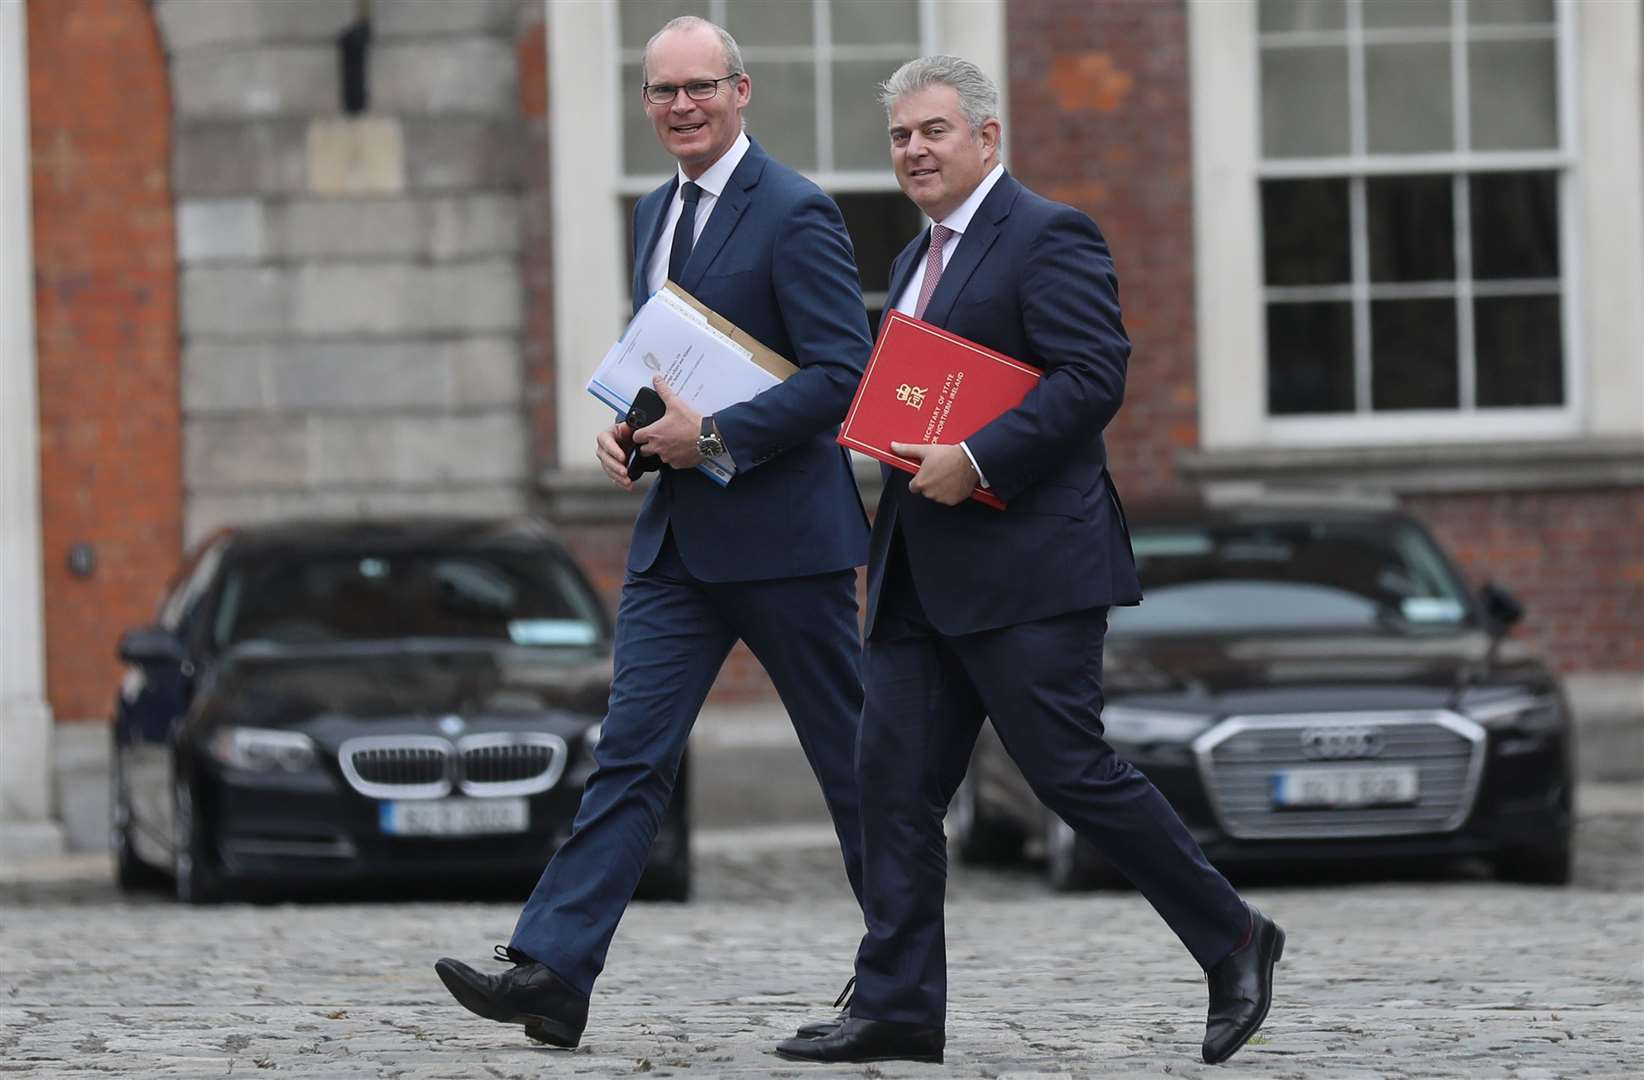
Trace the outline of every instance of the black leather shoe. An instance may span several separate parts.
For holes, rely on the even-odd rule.
[[[1209,1007],[1206,1032],[1202,1048],[1203,1060],[1210,1065],[1227,1060],[1255,1034],[1267,1016],[1272,998],[1273,971],[1283,952],[1285,934],[1278,926],[1252,907],[1250,940],[1208,971]]]
[[[535,1041],[569,1049],[576,1047],[587,1022],[588,999],[549,968],[513,948],[497,945],[497,959],[514,964],[512,969],[496,976],[486,975],[455,959],[441,958],[434,967],[443,984],[463,1007],[482,1017],[503,1023],[522,1024],[526,1035]]]
[[[777,1054],[791,1060],[833,1063],[840,1062],[870,1062],[896,1060],[942,1063],[945,1038],[943,1029],[913,1024],[870,1020],[853,1016],[847,1018],[830,1034],[815,1038],[792,1038],[779,1043]]]
[[[856,980],[853,974],[833,1004],[835,1008],[841,1008],[841,1012],[832,1019],[804,1024],[796,1030],[795,1038],[810,1039],[823,1037],[832,1034],[850,1017],[850,1005]]]

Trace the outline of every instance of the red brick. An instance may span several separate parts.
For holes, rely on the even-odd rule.
[[[107,716],[120,677],[114,646],[123,627],[148,620],[179,555],[182,507],[176,266],[169,174],[170,100],[167,67],[148,6],[141,0],[55,0],[27,5],[41,462],[48,693],[56,716],[64,721]],[[96,545],[97,572],[84,581],[68,574],[67,550],[81,541]]]

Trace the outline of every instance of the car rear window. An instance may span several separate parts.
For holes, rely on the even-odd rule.
[[[1269,630],[1336,629],[1412,633],[1453,629],[1468,619],[1470,609],[1465,589],[1433,542],[1420,529],[1403,522],[1300,522],[1138,527],[1132,536],[1145,598],[1140,607],[1115,609],[1110,620],[1115,634],[1234,633]]]
[[[251,641],[296,645],[332,642],[415,638],[508,642],[519,646],[580,647],[596,644],[605,630],[597,603],[576,573],[554,555],[523,552],[362,551],[350,553],[274,558],[237,567],[228,576],[215,622],[216,639],[222,647]]]

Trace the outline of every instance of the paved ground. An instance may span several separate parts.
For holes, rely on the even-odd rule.
[[[1644,1073],[1644,787],[1594,788],[1586,799],[1576,887],[1545,889],[1499,885],[1463,868],[1423,880],[1348,880],[1316,885],[1253,882],[1246,895],[1281,921],[1291,936],[1268,1029],[1230,1065],[1212,1069],[1197,1062],[1205,990],[1188,957],[1139,898],[1122,892],[1052,899],[1032,867],[999,873],[956,869],[949,901],[951,1009],[947,1066],[809,1067],[775,1058],[769,1048],[803,1019],[826,1015],[860,928],[824,831],[805,826],[700,834],[699,900],[687,906],[637,905],[620,930],[582,1048],[572,1054],[529,1045],[518,1032],[469,1017],[446,998],[429,965],[442,953],[479,960],[511,930],[514,903],[415,902],[178,908],[159,898],[122,899],[108,882],[106,861],[90,855],[0,873],[0,1077],[104,1075],[177,1078],[261,1075],[310,1077],[789,1076],[1257,1075],[1279,1077],[1493,1077],[1638,1076]]]

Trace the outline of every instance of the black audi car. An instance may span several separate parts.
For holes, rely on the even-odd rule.
[[[185,560],[160,607],[156,624],[126,632],[118,650],[128,665],[115,706],[111,779],[111,841],[120,885],[131,889],[169,878],[180,900],[199,902],[302,885],[392,879],[441,884],[529,881],[568,834],[593,760],[611,680],[611,622],[598,597],[565,550],[542,523],[419,519],[362,523],[301,522],[224,530],[199,544]],[[690,884],[687,763],[653,849],[640,895],[685,900]]]
[[[1558,681],[1548,667],[1505,636],[1522,611],[1511,595],[1491,585],[1473,595],[1434,538],[1414,518],[1390,509],[1193,502],[1134,513],[1130,527],[1146,599],[1137,607],[1113,609],[1105,655],[1105,737],[1160,788],[1216,865],[1484,858],[1506,880],[1558,884],[1569,881],[1574,757],[1568,708]],[[1029,847],[1042,852],[1052,886],[1065,890],[1120,880],[1089,845],[1037,801],[990,727],[984,727],[968,777],[950,809],[950,833],[962,862],[1016,859]]]

